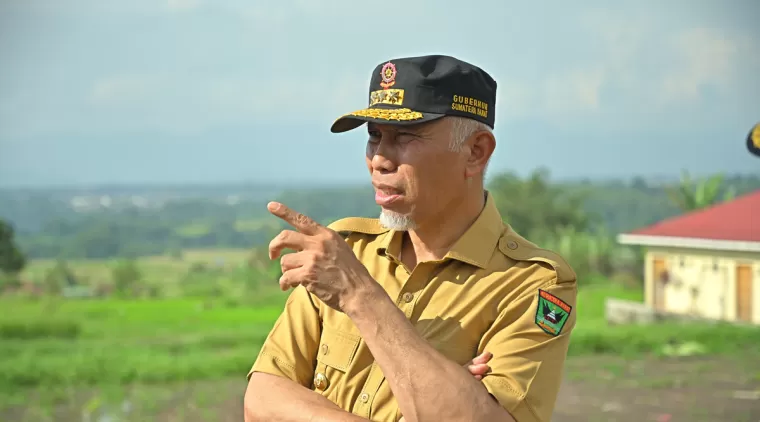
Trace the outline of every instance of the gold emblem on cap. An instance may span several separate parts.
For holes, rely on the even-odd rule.
[[[395,79],[397,75],[397,70],[395,65],[389,61],[383,65],[380,72],[382,81],[381,80],[380,84],[383,89],[387,89],[395,84]]]
[[[370,93],[370,101],[369,106],[371,107],[378,104],[382,104],[395,105],[399,106],[403,104],[404,96],[404,89],[385,89],[381,90],[374,91]]]
[[[754,126],[754,127],[751,133],[751,141],[755,148],[760,149],[760,123],[759,123]]]

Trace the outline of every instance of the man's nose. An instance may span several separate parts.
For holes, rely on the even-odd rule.
[[[396,166],[395,162],[396,154],[392,139],[388,139],[390,135],[384,134],[383,135],[379,143],[377,143],[371,151],[367,151],[372,155],[370,157],[372,169],[379,172],[390,172],[395,170]]]

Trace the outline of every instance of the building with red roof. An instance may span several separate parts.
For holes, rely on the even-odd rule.
[[[643,246],[647,248],[645,263],[645,296],[647,305],[658,311],[691,315],[708,318],[760,324],[760,189],[729,201],[674,217],[618,236],[620,244]]]

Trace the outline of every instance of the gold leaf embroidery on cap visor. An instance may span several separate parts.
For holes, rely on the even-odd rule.
[[[386,104],[400,106],[403,104],[404,96],[404,89],[388,89],[386,90],[382,90],[374,91],[370,93],[370,101],[369,106],[371,107],[378,104]]]
[[[406,108],[394,109],[368,108],[349,113],[346,116],[364,117],[383,120],[409,121],[421,119],[423,118],[423,114]]]

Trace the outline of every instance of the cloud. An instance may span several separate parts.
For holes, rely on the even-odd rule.
[[[605,72],[600,68],[582,70],[578,69],[556,75],[549,75],[544,82],[545,110],[551,115],[573,113],[594,112],[598,111],[600,104],[600,91],[605,79]]]
[[[74,0],[63,17],[51,12],[45,13],[47,21],[18,19],[17,40],[0,46],[13,59],[5,69],[9,76],[0,81],[0,137],[21,134],[103,132],[140,129],[184,133],[229,125],[297,121],[320,124],[348,111],[364,106],[370,67],[388,57],[436,52],[458,55],[486,67],[499,82],[498,118],[547,120],[582,125],[593,124],[631,126],[631,114],[640,118],[718,104],[747,104],[748,92],[757,92],[760,61],[758,40],[751,31],[723,23],[708,24],[710,11],[702,7],[680,20],[673,20],[678,8],[661,7],[654,15],[650,6],[614,10],[568,7],[551,16],[542,16],[542,9],[515,4],[498,6],[511,16],[503,19],[494,12],[478,27],[468,23],[465,9],[427,8],[426,2],[413,2],[413,11],[392,19],[375,19],[373,14],[404,4],[394,0],[379,8],[346,0],[273,2],[182,0],[119,2],[112,0]],[[48,1],[30,0],[31,16]],[[201,10],[205,13],[183,13],[180,20],[170,14]],[[54,1],[48,9],[64,12]],[[128,31],[139,25],[139,34]]]
[[[619,11],[593,10],[581,15],[573,46],[568,45],[567,51],[556,51],[560,56],[536,72],[511,72],[506,81],[500,82],[499,106],[508,118],[543,118],[558,122],[575,122],[579,124],[593,118],[598,123],[604,116],[613,117],[622,113],[641,119],[664,113],[695,111],[700,107],[710,109],[721,100],[735,103],[753,89],[757,96],[759,83],[749,86],[747,80],[754,80],[753,74],[760,74],[760,39],[738,29],[718,26],[711,28],[696,24],[671,25],[665,17],[657,21],[642,13]],[[609,125],[616,119],[607,119]],[[625,124],[618,119],[617,125]]]
[[[756,36],[737,28],[712,24],[708,26],[698,20],[690,24],[672,25],[670,16],[662,16],[657,20],[640,13],[623,14],[597,11],[588,14],[585,20],[586,24],[605,43],[600,63],[609,81],[618,91],[648,107],[665,108],[692,106],[707,101],[703,90],[709,87],[717,96],[730,96],[735,94],[741,80],[746,80],[753,68],[760,70],[757,53],[760,49],[760,43]]]
[[[284,74],[261,81],[253,75],[219,75],[204,77],[189,75],[151,74],[121,74],[102,78],[94,82],[86,100],[93,110],[91,116],[98,116],[98,121],[109,126],[111,130],[133,130],[142,127],[156,127],[167,133],[185,133],[201,131],[225,125],[245,125],[257,121],[273,123],[303,122],[307,121],[328,123],[339,115],[364,106],[364,82],[348,73],[342,74],[329,69],[317,68],[312,71],[308,77]]]
[[[734,79],[735,70],[742,66],[742,58],[740,54],[739,42],[731,38],[726,34],[713,29],[697,28],[676,34],[669,39],[669,46],[675,58],[676,65],[671,67],[662,80],[661,100],[668,101],[699,101],[701,96],[700,91],[702,87],[709,85],[719,89],[730,89]]]
[[[555,120],[571,120],[581,116],[586,116],[599,112],[602,106],[602,90],[607,80],[607,74],[601,66],[578,67],[573,68],[559,69],[550,71],[540,75],[513,77],[500,81],[498,86],[497,113],[511,119],[532,118],[538,117]]]

